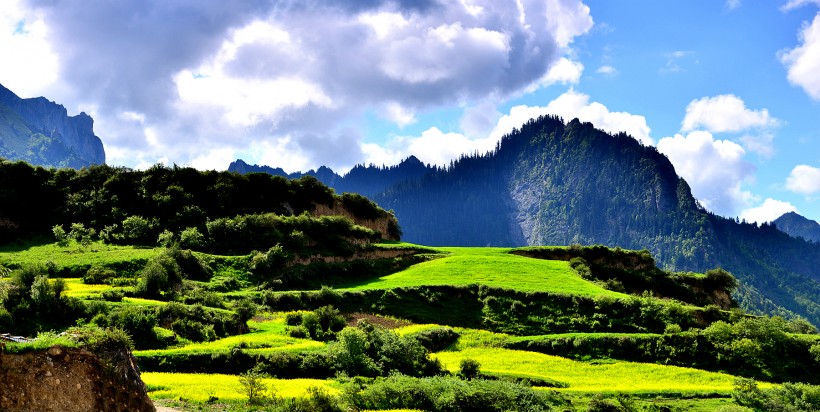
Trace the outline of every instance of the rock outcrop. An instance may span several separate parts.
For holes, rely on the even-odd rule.
[[[83,349],[69,349],[54,345],[50,349],[22,354],[0,354],[0,410],[8,412],[41,411],[79,412],[92,411],[120,411],[151,412],[155,410],[130,353],[123,351],[100,353],[93,353]]]
[[[102,142],[93,132],[93,119],[84,112],[74,116],[68,116],[66,108],[43,97],[24,99],[19,97],[11,91],[0,85],[0,155],[15,160],[26,160],[33,164],[47,166],[64,166],[76,168],[105,163],[105,154]]]

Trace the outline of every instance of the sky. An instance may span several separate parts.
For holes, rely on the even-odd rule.
[[[763,223],[791,210],[820,221],[820,0],[630,0],[389,0],[172,0],[0,0],[0,83],[22,97],[44,96],[65,106],[70,114],[88,113],[95,119],[94,130],[104,143],[108,164],[142,169],[160,163],[224,171],[235,158],[298,172],[326,165],[343,174],[356,164],[392,165],[413,154],[426,163],[444,165],[464,153],[485,152],[513,128],[540,114],[556,114],[568,121],[577,117],[611,133],[624,131],[667,156],[703,206],[717,214]]]

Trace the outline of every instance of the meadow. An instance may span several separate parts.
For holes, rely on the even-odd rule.
[[[189,343],[183,346],[165,349],[145,350],[138,350],[133,353],[137,358],[165,355],[184,354],[221,353],[230,352],[233,348],[241,347],[245,352],[253,354],[267,354],[278,351],[306,351],[324,348],[327,344],[307,339],[292,338],[287,334],[284,315],[283,313],[268,314],[267,319],[247,321],[251,331],[245,334],[232,336],[208,342]]]
[[[465,285],[476,284],[528,292],[538,291],[585,296],[611,296],[619,299],[628,295],[610,291],[594,283],[583,280],[573,270],[566,261],[559,261],[536,259],[510,254],[511,248],[469,247],[441,247],[434,250],[446,254],[442,257],[414,265],[402,271],[376,279],[342,286],[351,290],[390,289],[404,287],[440,285]]]
[[[460,337],[444,350],[429,354],[449,372],[458,374],[461,360],[470,359],[479,362],[481,374],[501,378],[528,379],[537,384],[550,383],[558,388],[534,387],[538,390],[556,390],[573,399],[576,406],[583,408],[595,393],[611,395],[624,394],[640,398],[657,397],[670,405],[689,410],[710,410],[729,403],[735,377],[728,374],[681,367],[611,360],[577,361],[530,351],[507,349],[506,345],[541,338],[584,338],[654,336],[659,334],[601,333],[570,333],[530,336],[519,336],[476,328],[453,327]],[[483,285],[523,292],[543,292],[613,301],[635,297],[605,289],[600,284],[582,279],[566,262],[529,258],[509,253],[509,248],[422,247],[400,243],[378,245],[383,248],[408,248],[435,255],[433,259],[421,262],[387,276],[337,286],[349,291],[382,290],[422,286],[465,285]],[[283,352],[299,354],[328,351],[328,343],[290,336],[291,328],[286,325],[287,312],[263,311],[247,322],[250,332],[205,342],[194,342],[181,338],[176,345],[165,348],[133,351],[137,360],[178,358],[185,359],[187,355],[226,355],[239,348],[247,354],[265,356]],[[74,274],[92,266],[118,267],[145,261],[159,254],[162,249],[137,248],[96,243],[83,248],[72,242],[69,246],[45,245],[0,248],[0,264],[10,267],[50,261]],[[178,401],[185,405],[209,411],[209,403],[239,406],[247,400],[236,375],[212,373],[204,374],[154,372],[146,369],[142,374],[151,398],[160,401]],[[264,382],[279,397],[304,397],[309,387],[321,387],[333,396],[339,394],[341,386],[338,380],[265,378]],[[65,296],[98,302],[104,292],[115,290],[126,292],[130,287],[101,284],[85,284],[79,277],[65,278]],[[198,255],[215,264],[220,277],[238,279],[247,275],[241,266],[241,257]],[[253,286],[243,283],[243,288],[216,293],[230,309],[237,299],[255,299],[261,292]],[[402,336],[410,336],[447,326],[433,323],[413,324],[405,320],[393,331]],[[167,305],[166,301],[125,296],[122,301],[104,303],[112,308],[125,305],[152,307]],[[233,314],[229,308],[206,308],[224,314]],[[197,288],[208,288],[209,282],[189,282]],[[173,331],[162,329],[165,335],[174,335]],[[761,388],[771,388],[772,384],[762,383]],[[666,305],[667,301],[657,300],[659,304]]]
[[[17,245],[13,244],[0,246],[0,265],[8,267],[19,267],[26,264],[42,264],[48,262],[52,262],[60,267],[87,266],[108,266],[115,264],[140,261],[144,262],[160,253],[161,249],[130,246],[111,245],[100,242],[94,242],[85,247],[74,242],[67,246],[61,246],[55,243]]]
[[[688,368],[651,364],[613,361],[603,362],[580,362],[559,357],[524,351],[499,348],[468,348],[463,350],[438,352],[432,356],[443,363],[449,371],[457,371],[462,360],[471,359],[480,362],[481,372],[492,375],[555,381],[568,386],[557,390],[564,392],[647,394],[713,394],[728,395],[732,390],[735,377],[731,375]]]
[[[209,399],[217,398],[220,403],[242,403],[248,400],[236,375],[216,374],[202,374],[143,372],[141,376],[148,388],[151,398],[159,400],[166,399],[182,399],[196,403],[206,403]],[[308,388],[315,387],[322,388],[332,395],[339,394],[339,389],[334,386],[334,382],[329,380],[309,379],[282,379],[264,378],[263,382],[269,389],[269,393],[284,398],[301,397],[306,395]]]

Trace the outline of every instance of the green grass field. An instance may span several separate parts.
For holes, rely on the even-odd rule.
[[[607,290],[593,283],[581,279],[569,266],[568,262],[529,258],[508,253],[512,249],[506,248],[491,248],[443,247],[434,249],[446,253],[446,256],[414,265],[403,271],[373,280],[342,286],[355,290],[378,289],[435,285],[463,285],[476,284],[522,291],[538,291],[589,296],[607,295],[615,297],[626,297],[627,295]]]
[[[246,334],[232,336],[210,342],[192,343],[182,347],[156,350],[140,350],[133,352],[136,357],[147,357],[163,355],[184,354],[219,353],[231,351],[234,347],[243,346],[248,353],[254,353],[267,354],[279,351],[307,351],[320,349],[325,347],[326,343],[305,339],[296,339],[287,335],[285,322],[283,313],[275,313],[270,320],[256,321],[252,320],[247,323],[252,331]]]
[[[456,372],[462,359],[473,359],[481,364],[480,372],[495,375],[552,380],[567,384],[567,388],[559,389],[564,392],[652,394],[674,393],[678,394],[730,394],[735,377],[731,375],[688,368],[632,362],[590,363],[575,361],[560,357],[525,351],[496,348],[469,348],[458,351],[440,352],[433,355],[449,370]],[[761,387],[770,386],[764,383]]]
[[[155,399],[172,399],[177,400],[181,398],[193,403],[204,403],[211,397],[216,397],[220,403],[243,403],[247,401],[247,397],[243,391],[238,376],[221,374],[200,374],[143,372],[141,376],[148,388],[150,398]],[[317,387],[325,389],[329,394],[334,395],[338,394],[340,390],[333,386],[333,381],[314,379],[263,379],[264,383],[279,397],[288,398],[305,396],[309,387]]]
[[[25,246],[7,245],[0,248],[0,264],[11,267],[16,267],[27,264],[40,264],[50,261],[62,267],[67,267],[81,265],[97,265],[104,266],[108,264],[130,261],[137,259],[148,259],[159,253],[161,249],[147,248],[140,248],[132,246],[121,246],[105,244],[100,242],[96,242],[86,247],[81,247],[75,243],[62,247],[55,243],[49,244]]]

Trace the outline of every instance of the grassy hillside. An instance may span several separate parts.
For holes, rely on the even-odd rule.
[[[349,286],[350,290],[384,289],[437,285],[466,285],[475,284],[521,291],[536,291],[588,296],[600,296],[625,297],[624,294],[609,291],[596,284],[581,279],[565,261],[532,259],[511,254],[511,248],[477,248],[455,247],[453,248],[433,248],[444,256],[412,266],[402,271],[376,279],[362,282]]]
[[[123,329],[133,338],[134,353],[152,398],[161,403],[205,410],[245,410],[249,395],[241,382],[256,381],[267,394],[255,410],[329,410],[318,405],[337,405],[362,410],[462,410],[471,402],[501,410],[590,410],[610,404],[622,410],[710,410],[735,404],[737,377],[758,379],[756,396],[769,396],[790,380],[819,383],[809,372],[820,366],[820,340],[810,323],[744,316],[738,309],[726,310],[708,302],[716,292],[730,292],[725,283],[704,283],[708,275],[664,272],[649,264],[645,252],[615,250],[554,248],[546,250],[496,248],[428,247],[399,243],[359,245],[350,255],[296,254],[291,246],[243,255],[217,255],[163,247],[147,248],[71,240],[62,244],[29,243],[0,249],[0,265],[7,268],[0,279],[0,308],[16,317],[0,317],[0,332],[41,331],[41,346],[56,336],[42,331],[80,325]],[[162,274],[166,285],[154,295],[139,291]],[[324,288],[292,289],[326,281]],[[26,350],[24,345],[8,343],[9,351]],[[466,370],[464,361],[475,361],[473,371]],[[648,285],[644,292],[629,285]],[[289,256],[275,265],[269,260]],[[668,290],[683,300],[668,298]]]

